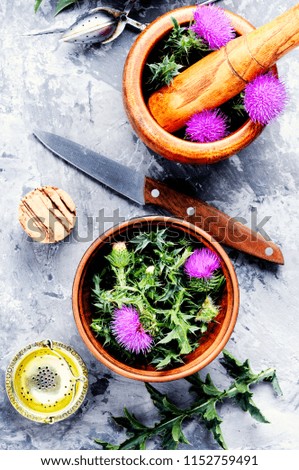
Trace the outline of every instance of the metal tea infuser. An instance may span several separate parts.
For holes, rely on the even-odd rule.
[[[72,25],[66,30],[61,38],[62,41],[72,43],[85,43],[89,44],[99,42],[105,44],[110,42],[117,38],[123,31],[128,24],[139,31],[141,31],[145,29],[147,25],[134,20],[128,16],[136,0],[129,0],[122,11],[108,7],[100,7],[93,9],[79,17],[73,25]]]
[[[82,359],[76,351],[71,347],[62,343],[50,340],[44,340],[26,346],[13,357],[6,371],[6,389],[9,400],[15,409],[26,418],[40,423],[51,424],[69,417],[80,407],[86,395],[88,388],[88,371]]]
[[[116,39],[124,30],[127,25],[131,26],[138,31],[143,31],[148,25],[132,19],[129,15],[133,7],[137,0],[128,0],[125,5],[122,11],[111,7],[97,7],[78,17],[76,21],[71,26],[66,29],[56,28],[58,29],[47,29],[40,31],[33,31],[24,36],[33,36],[57,33],[63,33],[60,39],[64,42],[73,43],[88,44],[99,43],[106,44]],[[202,5],[215,3],[220,0],[210,0],[199,3]]]

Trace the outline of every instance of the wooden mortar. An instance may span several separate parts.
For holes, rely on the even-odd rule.
[[[210,54],[190,67],[174,78],[170,86],[165,86],[151,95],[148,105],[153,116],[164,129],[170,132],[176,131],[185,125],[188,119],[195,113],[207,109],[217,107],[238,94],[245,88],[246,84],[260,74],[265,72],[279,59],[299,44],[299,3],[289,10],[269,23],[249,33],[230,41],[226,46]]]
[[[173,25],[171,18],[175,18],[180,25],[188,25],[193,16],[195,6],[188,6],[171,11],[160,17],[149,25],[139,36],[131,48],[124,67],[123,84],[123,96],[124,104],[130,123],[137,134],[145,144],[155,152],[166,158],[183,163],[200,164],[208,164],[220,161],[236,153],[248,145],[259,136],[265,126],[255,123],[249,119],[238,129],[219,141],[208,143],[199,143],[187,141],[172,134],[161,125],[152,114],[144,97],[143,90],[143,84],[144,70],[150,54],[172,29]],[[255,33],[255,28],[245,19],[225,9],[233,27],[239,35],[247,35]],[[235,64],[236,50],[230,45],[225,49],[230,51],[231,62]],[[244,87],[245,82],[235,75],[229,66],[229,72],[240,85],[240,81]],[[232,41],[233,45],[242,43],[245,48],[245,39],[241,37]],[[223,58],[224,51],[217,51],[211,54],[213,58],[217,54]],[[270,70],[277,76],[277,69],[274,64]],[[159,119],[165,111],[158,109]],[[206,70],[206,76],[213,76],[210,70]],[[286,45],[282,51],[287,52]],[[240,91],[235,90],[235,95]],[[154,94],[159,95],[160,91]],[[172,118],[171,123],[176,119]],[[289,44],[290,49],[293,44]]]

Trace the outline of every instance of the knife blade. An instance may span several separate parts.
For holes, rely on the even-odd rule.
[[[283,254],[278,246],[270,240],[266,240],[260,233],[254,231],[234,218],[220,211],[214,207],[199,199],[191,197],[168,186],[164,183],[150,178],[135,170],[112,160],[81,145],[58,135],[36,129],[33,134],[44,146],[57,156],[102,184],[115,191],[121,195],[141,205],[151,204],[162,208],[171,214],[189,221],[207,232],[220,243],[256,257],[278,264],[284,264]]]

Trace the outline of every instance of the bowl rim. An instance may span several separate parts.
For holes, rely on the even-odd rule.
[[[128,378],[145,382],[163,382],[175,380],[191,375],[206,366],[220,354],[231,335],[234,329],[238,315],[239,305],[239,286],[236,274],[230,258],[220,244],[216,241],[206,232],[187,221],[175,217],[161,216],[145,216],[133,218],[112,227],[99,236],[88,248],[83,255],[78,265],[73,282],[72,297],[72,303],[74,319],[79,333],[86,346],[89,350],[98,360],[112,371]],[[81,287],[91,259],[106,241],[121,230],[131,228],[137,224],[150,223],[166,223],[178,227],[184,228],[191,234],[195,235],[198,240],[203,240],[205,245],[213,247],[213,249],[219,255],[224,266],[231,284],[232,294],[230,315],[226,320],[226,324],[216,348],[210,345],[201,357],[200,361],[195,360],[174,369],[157,371],[138,369],[119,361],[105,350],[99,341],[95,337],[90,330],[86,330],[81,320],[85,313],[81,311],[80,298]],[[97,347],[92,343],[97,342]]]
[[[162,128],[152,116],[144,100],[142,88],[142,77],[147,58],[156,45],[172,28],[171,17],[175,18],[180,24],[189,22],[196,5],[180,7],[165,13],[152,22],[137,38],[130,50],[124,66],[123,77],[123,102],[130,123],[134,130],[149,148],[168,159],[182,163],[201,164],[212,164],[227,158],[248,145],[261,134],[265,126],[248,119],[241,127],[222,139],[211,143],[200,143],[187,141],[173,135]],[[241,34],[246,34],[256,29],[249,21],[227,9],[223,9],[230,19],[234,28]],[[275,64],[270,70],[277,76],[277,69]],[[134,93],[131,92],[134,86]]]

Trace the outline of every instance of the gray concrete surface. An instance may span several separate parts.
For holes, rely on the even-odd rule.
[[[32,131],[39,128],[61,134],[109,157],[148,172],[153,176],[187,182],[193,193],[231,215],[245,217],[249,225],[255,210],[259,220],[270,217],[264,228],[274,241],[281,246],[286,264],[278,267],[231,250],[229,252],[240,282],[241,303],[238,322],[226,348],[242,360],[249,358],[255,370],[275,366],[283,392],[282,398],[276,398],[267,384],[256,387],[255,400],[271,423],[261,425],[232,405],[224,404],[221,410],[224,434],[230,449],[298,449],[299,438],[298,351],[299,316],[298,311],[298,183],[299,175],[298,130],[299,76],[298,49],[291,52],[279,62],[279,72],[287,86],[290,99],[284,114],[267,128],[257,140],[237,155],[214,166],[192,167],[171,163],[154,154],[133,134],[122,105],[121,84],[123,63],[137,34],[128,28],[118,40],[104,47],[86,47],[59,43],[57,35],[22,37],[29,30],[64,25],[70,25],[78,14],[102,2],[84,1],[54,18],[54,1],[44,0],[42,9],[34,16],[33,1],[2,0],[0,6],[1,37],[0,88],[0,143],[1,218],[0,237],[0,303],[1,315],[0,338],[0,449],[100,449],[93,441],[97,438],[120,442],[125,435],[111,423],[111,415],[120,416],[124,406],[149,423],[156,414],[143,384],[126,379],[113,373],[96,360],[83,344],[74,323],[71,302],[72,281],[79,261],[86,249],[102,230],[114,224],[109,218],[119,209],[121,217],[128,218],[157,212],[150,208],[141,208],[123,199],[57,159],[33,138]],[[90,385],[86,400],[78,412],[70,418],[53,426],[39,425],[24,418],[13,409],[5,393],[5,369],[13,356],[22,346],[48,337],[72,345],[83,358],[89,370]],[[49,246],[29,242],[18,223],[17,216],[18,203],[24,194],[40,185],[55,185],[69,192],[77,205],[78,221],[74,234],[67,242]],[[297,0],[223,0],[221,5],[245,17],[256,26],[262,25],[295,4]],[[145,1],[140,0],[131,16],[146,22],[173,8],[193,2],[183,0]],[[197,421],[190,421],[185,428],[193,449],[218,449],[212,437]],[[184,380],[158,386],[179,404],[185,405],[187,385]],[[216,359],[203,372],[210,372],[218,386],[226,386],[229,380]],[[103,208],[106,222],[104,227],[90,224]],[[122,3],[111,0],[110,4],[117,6]]]

